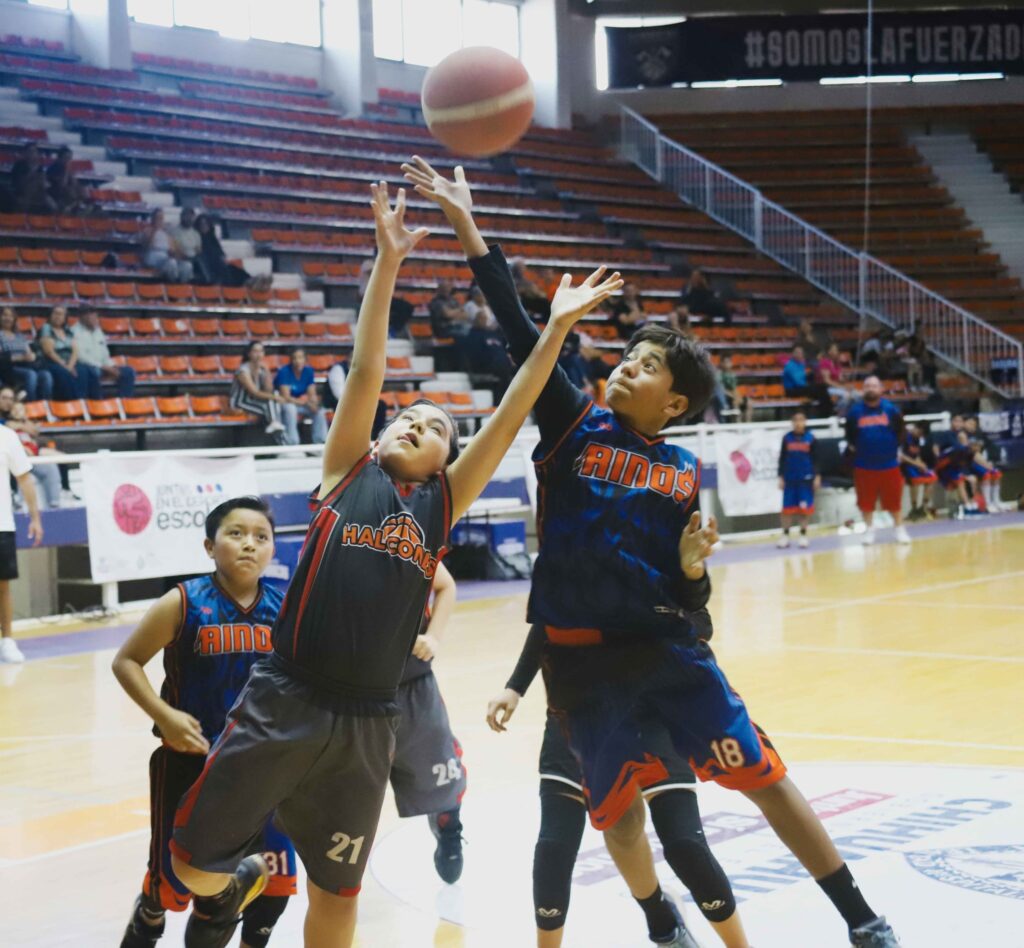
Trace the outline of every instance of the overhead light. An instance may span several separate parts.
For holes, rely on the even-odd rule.
[[[952,82],[965,81],[992,80],[1000,80],[1006,78],[1002,72],[991,72],[989,73],[973,73],[963,74],[955,73],[933,74],[922,74],[914,75],[912,81],[918,83]]]
[[[874,84],[892,84],[909,83],[913,78],[909,75],[884,75],[867,77],[862,75],[851,77],[827,77],[819,80],[820,85],[864,85],[869,83]]]
[[[705,81],[699,81],[691,83],[691,88],[730,88],[753,87],[779,86],[783,85],[783,80],[779,79],[727,79],[729,80]]]

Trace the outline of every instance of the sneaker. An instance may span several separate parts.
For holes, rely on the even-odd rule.
[[[851,948],[899,948],[900,944],[892,928],[888,924],[883,916],[865,925],[850,932]]]
[[[912,539],[905,527],[906,526],[900,525],[895,529],[894,534],[897,543],[906,545],[912,543]]]
[[[672,900],[668,898],[669,905],[677,921],[677,926],[671,937],[667,940],[650,939],[654,944],[664,946],[668,948],[702,948],[687,927],[678,908]]]
[[[284,431],[284,425],[278,421],[273,421],[265,427],[265,434],[275,434]]]
[[[241,916],[242,911],[258,897],[266,887],[269,876],[269,866],[261,855],[245,857],[236,870],[230,885],[231,890],[229,894],[215,903],[212,913],[208,915],[202,914],[201,907],[206,908],[211,899],[194,900],[192,912],[187,923],[184,940],[185,948],[225,948],[231,940]]]
[[[154,948],[165,931],[165,917],[161,915],[159,923],[154,925],[147,924],[143,919],[142,896],[140,895],[136,900],[131,921],[129,923],[120,944],[120,948]]]
[[[809,547],[809,538],[805,535],[801,535],[798,540],[797,544],[799,548],[806,549]]]
[[[787,535],[783,535],[777,540],[776,547],[780,549],[784,549],[788,548],[790,544],[790,540]]]
[[[431,819],[430,823],[437,842],[434,854],[434,860],[435,868],[440,878],[448,885],[453,885],[459,880],[463,871],[464,862],[462,828],[461,822],[456,820],[443,828],[438,827],[435,820]]]
[[[0,640],[0,661],[13,664],[19,664],[25,662],[25,657],[19,648],[15,640],[10,637],[2,637]]]
[[[864,545],[873,545],[875,542],[875,533],[873,529],[869,528],[863,534],[861,538],[861,543]]]

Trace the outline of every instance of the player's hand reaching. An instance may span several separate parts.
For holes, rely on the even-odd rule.
[[[499,733],[506,731],[506,726],[514,713],[521,697],[517,692],[510,688],[505,688],[499,696],[488,703],[486,719],[487,723],[492,730]]]
[[[170,748],[179,752],[206,755],[211,747],[203,734],[199,721],[183,711],[168,707],[167,711],[155,722],[164,741]]]
[[[716,518],[712,515],[708,517],[707,525],[701,527],[700,511],[694,511],[684,530],[679,544],[680,562],[682,570],[688,579],[700,579],[705,573],[704,561],[712,554],[714,545],[719,542],[719,537]]]
[[[376,240],[380,256],[393,262],[401,262],[429,232],[423,227],[411,231],[405,226],[406,194],[404,189],[399,189],[394,208],[390,204],[387,183],[381,180],[378,184],[370,184],[371,196],[371,206],[374,212]]]
[[[473,203],[471,191],[462,166],[455,166],[453,180],[449,180],[440,175],[425,159],[414,155],[410,162],[402,163],[401,168],[406,179],[418,194],[438,204],[447,217],[470,215]]]
[[[426,634],[417,636],[412,649],[412,655],[421,661],[428,662],[432,660],[436,655],[440,646],[438,639],[429,634]]]
[[[601,266],[588,277],[578,286],[573,287],[571,274],[564,274],[551,302],[550,313],[550,321],[557,325],[572,325],[602,302],[621,289],[624,283],[618,271],[602,281],[607,267]]]

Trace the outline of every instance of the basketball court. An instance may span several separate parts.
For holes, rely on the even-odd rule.
[[[816,539],[810,551],[778,551],[762,543],[725,548],[713,568],[715,648],[733,683],[776,744],[853,868],[871,904],[889,917],[906,946],[1010,945],[1024,913],[1024,744],[1019,733],[1024,601],[1024,522],[1008,514],[977,522],[935,524],[915,530],[915,545],[862,547],[851,538]],[[147,758],[156,744],[146,718],[112,682],[109,663],[133,618],[123,615],[115,625],[42,626],[23,638],[25,666],[0,666],[0,905],[4,946],[109,946],[119,939],[144,872],[148,838]],[[411,948],[516,948],[533,943],[530,871],[538,815],[536,763],[544,711],[543,687],[537,682],[503,736],[490,733],[484,722],[485,703],[504,685],[525,635],[526,583],[465,585],[437,670],[456,733],[463,742],[470,783],[465,803],[466,868],[460,884],[447,888],[436,878],[426,820],[399,821],[388,799],[363,891],[357,945]],[[708,839],[732,880],[751,942],[761,948],[845,945],[845,933],[833,910],[743,797],[704,785],[698,790]],[[574,948],[618,948],[646,943],[642,920],[597,835],[588,829],[576,870],[565,944]],[[277,945],[300,945],[304,895],[285,914],[273,938]],[[718,943],[692,904],[686,916],[705,946]],[[167,944],[179,940],[185,917],[169,917]],[[658,861],[666,890],[682,895],[668,868]]]

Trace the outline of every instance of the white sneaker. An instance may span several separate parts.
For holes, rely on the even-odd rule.
[[[866,529],[861,538],[861,543],[864,545],[873,545],[875,542],[875,533],[873,529]]]
[[[0,661],[13,664],[19,664],[25,661],[25,657],[17,645],[14,639],[10,637],[2,637],[0,640]]]
[[[805,549],[809,547],[809,538],[805,535],[801,535],[798,540],[798,547]]]
[[[284,430],[284,426],[281,422],[275,421],[267,425],[265,429],[265,434],[275,434]]]
[[[785,549],[789,547],[790,543],[789,537],[787,535],[783,535],[777,540],[776,547],[780,549]]]
[[[897,543],[904,544],[912,544],[912,539],[905,527],[906,526],[900,525],[895,530],[894,535]]]

